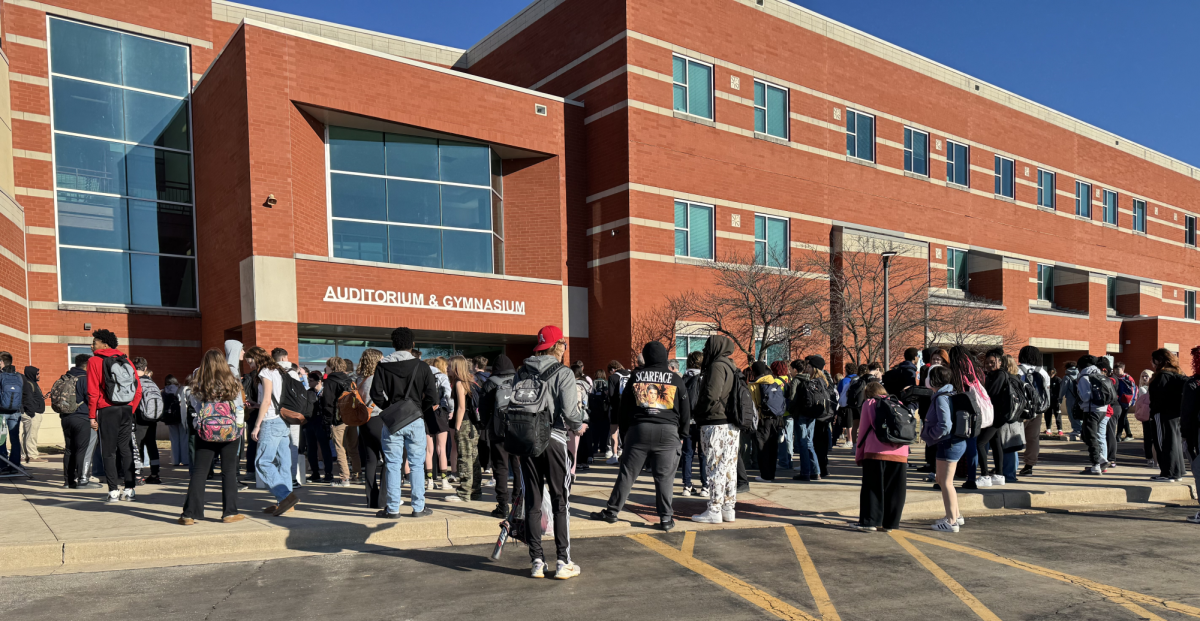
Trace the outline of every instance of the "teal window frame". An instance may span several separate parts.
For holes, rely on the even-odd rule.
[[[966,250],[947,247],[947,288],[966,292],[968,288],[969,282],[968,259],[969,255]]]
[[[1108,224],[1118,225],[1118,214],[1119,196],[1117,192],[1106,189],[1102,191],[1102,201],[1103,221]]]
[[[1092,219],[1092,184],[1076,180],[1075,215],[1083,218]]]
[[[904,171],[928,177],[930,172],[929,133],[905,126],[905,139],[904,144],[905,158]],[[922,154],[919,158],[918,153]]]
[[[789,90],[761,80],[754,79],[754,97],[755,131],[785,140],[789,140],[790,110]]]
[[[790,267],[790,234],[789,219],[761,214],[755,214],[754,218],[755,232],[755,264],[786,269]],[[772,252],[772,246],[781,247],[783,252]]]
[[[946,179],[948,183],[967,188],[971,187],[970,182],[970,146],[947,140],[947,175]]]
[[[1185,319],[1196,320],[1196,300],[1197,292],[1194,290],[1186,290],[1184,303],[1185,309]]]
[[[1056,210],[1056,173],[1038,168],[1038,206],[1047,208],[1052,210]]]
[[[876,146],[876,137],[875,116],[868,113],[846,108],[846,152],[849,157],[865,161],[875,162]]]
[[[1013,159],[998,155],[994,156],[995,175],[994,194],[1011,199],[1015,198],[1015,162]]]
[[[1047,301],[1053,304],[1054,300],[1054,265],[1040,264],[1037,264],[1037,294],[1039,300]]]
[[[715,67],[711,64],[678,54],[672,54],[673,107],[675,111],[714,121]],[[696,83],[699,78],[704,83]]]
[[[715,207],[709,205],[676,199],[674,203],[675,207],[675,256],[712,260],[715,254]],[[695,221],[697,216],[704,217],[707,221],[707,234]],[[705,256],[703,243],[707,242],[707,256]]]
[[[1139,199],[1134,199],[1133,204],[1132,227],[1135,232],[1146,233],[1147,229],[1147,206],[1146,201]]]

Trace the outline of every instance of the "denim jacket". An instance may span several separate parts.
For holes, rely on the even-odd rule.
[[[934,397],[934,404],[929,410],[921,431],[921,438],[927,444],[931,445],[939,443],[949,437],[952,429],[952,414],[951,397],[954,393],[954,388],[950,383],[938,389]]]

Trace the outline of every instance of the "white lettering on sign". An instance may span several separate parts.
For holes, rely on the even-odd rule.
[[[333,302],[390,306],[404,308],[420,308],[459,311],[520,315],[525,315],[525,302],[519,301],[460,296],[428,294],[360,288],[328,286],[323,301]]]

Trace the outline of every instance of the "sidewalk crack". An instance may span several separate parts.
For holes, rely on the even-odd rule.
[[[205,621],[208,621],[216,611],[219,606],[229,600],[237,589],[249,580],[258,574],[268,561],[264,560],[258,562],[257,566],[242,579],[228,589],[227,593],[221,600],[214,604],[204,618]]]

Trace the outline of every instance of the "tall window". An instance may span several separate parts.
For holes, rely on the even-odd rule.
[[[787,90],[755,79],[754,87],[755,131],[784,139],[788,139],[789,110]]]
[[[709,336],[676,336],[675,358],[680,361],[680,366],[685,367],[684,362],[689,354],[693,352],[702,351]]]
[[[1054,296],[1054,270],[1053,266],[1044,264],[1038,264],[1037,281],[1037,291],[1038,299],[1041,300],[1053,302]]]
[[[1091,196],[1092,188],[1091,184],[1076,180],[1075,215],[1084,217],[1090,219],[1092,218],[1092,198]]]
[[[1185,244],[1193,247],[1197,245],[1197,236],[1196,217],[1192,216],[1185,216]]]
[[[874,147],[875,137],[874,116],[853,110],[846,109],[847,155],[863,160],[874,161]]]
[[[967,251],[953,248],[947,248],[947,288],[966,292],[968,284],[967,257]]]
[[[1105,223],[1116,225],[1118,216],[1118,196],[1116,192],[1109,190],[1103,190],[1102,196],[1103,218]]]
[[[969,150],[968,146],[956,143],[951,141],[947,141],[947,181],[965,187],[969,187]]]
[[[706,259],[713,259],[713,241],[714,227],[712,206],[675,200],[675,255],[679,256]]]
[[[188,47],[53,17],[49,24],[51,99],[61,300],[72,302],[159,307],[197,308],[189,101],[191,68]]]
[[[1106,307],[1109,309],[1115,309],[1116,295],[1116,278],[1111,276],[1107,277],[1107,303]]]
[[[788,220],[781,218],[762,215],[755,215],[755,260],[756,264],[785,268],[789,267],[788,253],[789,245]]]
[[[1014,198],[1014,160],[997,155],[994,159],[995,161],[995,187],[994,194],[1009,198]]]
[[[1187,319],[1196,320],[1196,291],[1190,290],[1185,292],[1185,318]]]
[[[488,145],[330,126],[328,136],[333,253],[335,257],[479,273],[504,273],[501,159]]]
[[[1146,233],[1147,213],[1146,204],[1144,200],[1134,199],[1133,204],[1133,229],[1138,232]]]
[[[712,65],[686,57],[673,55],[673,77],[674,87],[673,110],[713,120],[713,69]]]
[[[929,138],[926,132],[906,127],[904,147],[905,157],[904,170],[916,174],[928,176],[929,172],[928,159],[928,144]]]
[[[1055,209],[1056,188],[1056,175],[1052,172],[1038,169],[1038,206],[1045,207],[1051,209]]]

